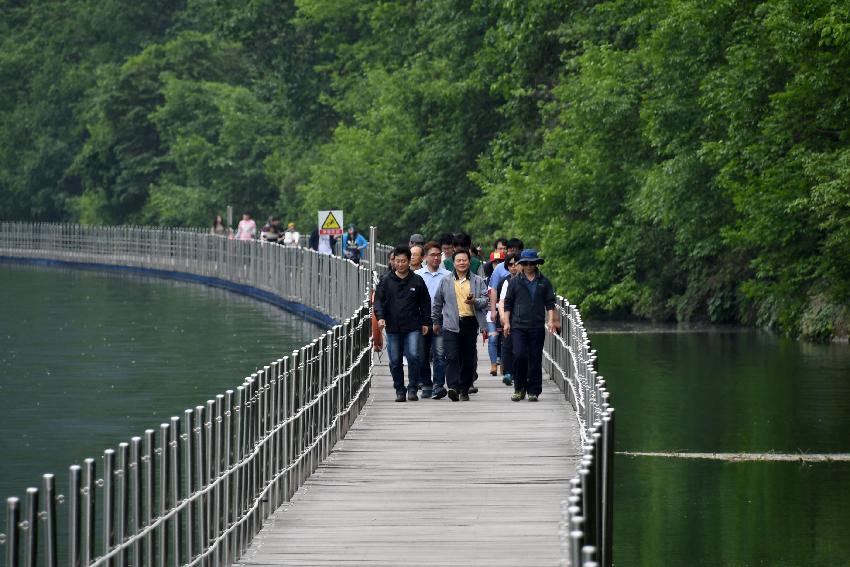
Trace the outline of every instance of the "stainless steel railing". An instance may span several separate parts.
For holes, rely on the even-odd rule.
[[[571,489],[567,499],[562,502],[562,521],[561,530],[565,564],[573,567],[598,565],[608,567],[612,566],[613,520],[614,410],[605,380],[596,370],[596,352],[591,349],[590,341],[579,310],[559,295],[555,305],[560,317],[561,331],[557,335],[548,334],[544,344],[544,368],[560,389],[575,410],[579,423],[582,446],[582,456],[575,476],[570,481]]]
[[[252,241],[233,241],[194,230],[17,223],[0,223],[0,256],[131,267],[197,275],[247,286],[310,307],[341,321],[309,344],[268,364],[243,380],[242,384],[130,440],[104,452],[100,467],[92,457],[70,468],[66,496],[59,494],[54,475],[44,474],[41,488],[28,488],[23,503],[15,496],[6,500],[6,532],[0,535],[6,567],[54,567],[61,561],[71,567],[225,567],[239,560],[266,517],[291,497],[349,429],[366,400],[371,382],[371,327],[367,292],[373,273],[365,267],[308,250]]]

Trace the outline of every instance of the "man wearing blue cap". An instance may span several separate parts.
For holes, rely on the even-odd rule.
[[[528,395],[528,401],[536,403],[542,391],[542,357],[545,332],[544,323],[553,334],[561,329],[555,306],[555,296],[554,289],[549,279],[539,273],[538,266],[544,263],[544,259],[539,257],[536,249],[524,249],[517,262],[522,268],[522,273],[510,280],[504,302],[504,311],[503,332],[506,337],[510,336],[513,348],[513,375],[515,391],[511,397],[512,401],[520,401]]]

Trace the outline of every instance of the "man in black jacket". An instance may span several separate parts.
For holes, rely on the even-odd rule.
[[[410,271],[411,252],[408,246],[399,246],[394,249],[394,269],[382,278],[376,289],[374,308],[379,327],[387,332],[387,348],[389,355],[389,366],[393,379],[397,402],[403,402],[407,399],[413,401],[419,400],[417,395],[420,367],[419,358],[420,342],[431,326],[431,306],[429,293],[422,277]],[[408,364],[408,386],[405,390],[402,356],[406,357]]]
[[[513,350],[513,375],[515,391],[511,398],[514,402],[522,400],[528,394],[529,402],[536,402],[542,391],[542,355],[546,321],[548,312],[548,330],[553,333],[560,330],[560,322],[555,307],[555,294],[551,282],[539,272],[537,266],[544,262],[535,249],[527,249],[522,251],[517,262],[522,268],[523,272],[510,280],[504,302],[505,319],[502,323],[504,335],[511,337]]]

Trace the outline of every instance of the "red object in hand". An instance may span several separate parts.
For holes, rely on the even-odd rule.
[[[488,332],[485,330],[483,330],[482,333],[482,342],[486,343],[488,339]]]

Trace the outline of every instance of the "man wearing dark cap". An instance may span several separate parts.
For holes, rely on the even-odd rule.
[[[517,261],[523,272],[510,280],[504,302],[503,332],[506,337],[511,336],[513,351],[513,373],[515,392],[510,398],[514,401],[520,401],[528,394],[528,402],[536,402],[542,391],[542,357],[545,332],[544,323],[550,332],[554,333],[560,330],[560,323],[555,306],[555,294],[551,282],[539,272],[538,266],[544,263],[544,259],[539,257],[536,249],[524,249]]]
[[[410,269],[414,272],[422,268],[424,257],[424,246],[426,241],[423,235],[414,232],[409,239],[409,247],[411,251],[411,264]]]

